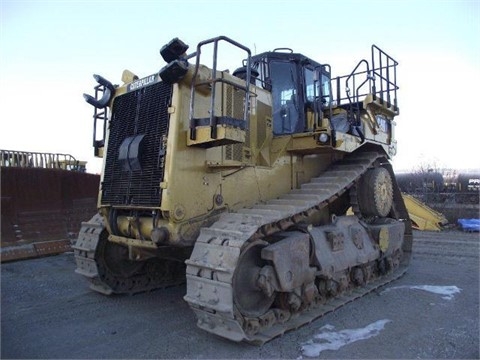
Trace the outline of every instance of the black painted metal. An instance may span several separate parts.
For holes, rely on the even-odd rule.
[[[172,85],[161,82],[116,97],[113,104],[103,183],[102,184],[102,197],[101,201],[103,205],[160,207],[161,197],[160,183],[163,179],[163,167],[165,151],[162,147],[162,139],[167,136],[169,119],[168,108],[171,101]],[[125,138],[144,135],[142,156],[138,159],[140,166],[129,170],[125,170],[119,157],[120,147]]]

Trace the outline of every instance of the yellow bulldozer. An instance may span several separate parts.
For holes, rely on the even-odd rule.
[[[188,53],[188,46],[177,37],[161,48],[160,52],[167,65],[143,78],[125,69],[119,86],[96,74],[95,96],[84,94],[85,100],[94,107],[94,153],[104,158],[98,202],[98,214],[83,224],[75,245],[76,271],[90,280],[91,288],[105,294],[134,293],[187,282],[185,300],[196,314],[199,328],[231,340],[260,344],[312,320],[399,277],[407,269],[412,247],[411,224],[389,160],[397,151],[394,119],[399,113],[397,101],[397,61],[374,44],[371,49],[371,60],[361,60],[349,75],[332,77],[330,65],[317,62],[290,49],[282,48],[252,56],[249,48],[223,35],[199,43],[194,52]],[[236,71],[218,70],[219,45],[243,53]],[[354,215],[345,214],[351,206]]]

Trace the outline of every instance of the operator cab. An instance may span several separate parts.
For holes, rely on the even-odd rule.
[[[293,53],[292,49],[282,48],[270,52],[266,52],[252,57],[251,61],[252,67],[252,73],[255,73],[255,85],[263,88],[271,92],[273,101],[273,133],[278,136],[313,131],[316,125],[321,121],[323,109],[331,103],[330,66],[322,65],[298,53]]]

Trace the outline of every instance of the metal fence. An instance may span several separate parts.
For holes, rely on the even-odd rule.
[[[37,152],[32,152],[12,150],[0,150],[0,166],[5,167],[25,167],[36,168],[59,169],[77,171],[85,172],[86,166],[86,162],[76,160],[71,154]]]

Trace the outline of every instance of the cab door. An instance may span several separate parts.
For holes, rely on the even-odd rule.
[[[305,123],[304,108],[299,91],[300,85],[296,62],[292,62],[277,60],[271,60],[269,64],[269,82],[271,86],[273,105],[273,131],[274,135],[283,135],[303,132],[305,129]]]

